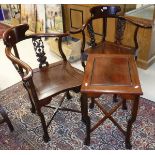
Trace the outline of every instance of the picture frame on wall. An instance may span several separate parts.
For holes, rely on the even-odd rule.
[[[36,4],[36,14],[37,18],[36,25],[36,33],[45,33],[46,26],[45,15],[45,5],[43,4]]]
[[[20,24],[21,22],[21,5],[19,4],[10,4],[11,17],[12,17],[11,21],[11,25],[15,25],[13,26]]]
[[[64,30],[64,26],[63,22],[64,24],[63,11],[63,6],[60,4],[45,4],[45,12],[46,28],[46,32],[56,32],[58,33],[66,31]]]
[[[27,23],[29,26],[29,30],[35,33],[36,31],[37,16],[36,13],[36,5],[34,4],[21,4],[21,23]]]
[[[3,23],[10,24],[11,24],[11,13],[9,4],[2,4],[0,5],[1,9],[1,15],[3,22]]]

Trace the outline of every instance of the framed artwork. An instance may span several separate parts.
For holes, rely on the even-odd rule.
[[[36,5],[32,4],[21,4],[21,23],[25,23],[29,24],[29,27],[30,31],[35,32],[36,32],[36,21],[37,23],[36,18],[37,20],[36,11]]]
[[[21,9],[20,4],[10,4],[11,17],[12,17],[11,21],[11,25],[17,25],[21,23]]]
[[[36,11],[37,18],[36,25],[36,33],[44,33],[45,31],[46,26],[45,17],[45,5],[43,4],[36,4],[36,9],[37,13]]]
[[[11,24],[11,13],[9,4],[1,4],[1,12],[2,18],[4,23],[9,24]]]
[[[46,32],[64,32],[63,19],[62,9],[62,5],[60,4],[45,4],[45,8],[46,22]]]

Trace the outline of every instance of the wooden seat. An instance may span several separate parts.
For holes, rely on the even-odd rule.
[[[82,72],[77,69],[72,67],[68,62],[65,62],[61,61],[61,62],[54,63],[49,65],[48,68],[36,69],[33,70],[33,75],[34,87],[35,85],[37,95],[39,100],[46,98],[50,96],[58,93],[68,89],[73,86],[75,87],[81,85],[81,82],[83,77],[81,76]],[[56,71],[60,71],[56,74],[52,74],[54,73],[58,72]],[[42,76],[43,75],[45,76]]]
[[[65,97],[68,99],[72,98],[69,92],[71,90],[79,93],[83,77],[83,72],[71,66],[71,65],[67,60],[65,55],[62,49],[62,38],[68,36],[68,33],[56,34],[49,33],[47,34],[36,34],[26,35],[25,33],[30,27],[26,24],[22,24],[8,29],[3,35],[3,40],[6,47],[5,51],[7,56],[12,62],[22,79],[23,85],[28,92],[31,103],[32,109],[31,107],[31,112],[35,113],[35,111],[39,115],[44,132],[43,136],[44,142],[48,142],[50,139],[48,132],[48,127],[59,109]],[[20,59],[19,54],[18,50],[16,44],[21,41],[23,42],[27,39],[31,39],[34,46],[34,50],[37,57],[39,63],[39,67],[34,69],[22,60]],[[62,60],[54,63],[49,64],[46,59],[44,48],[43,39],[49,37],[58,37],[58,46],[59,50]],[[47,123],[41,110],[43,106],[50,108],[55,109],[52,116],[51,120]],[[47,105],[51,102],[52,97],[64,92],[64,96],[60,99],[60,103],[55,107]],[[76,109],[69,109],[65,108],[62,110],[66,110],[74,112],[82,112]],[[23,43],[23,48],[28,48],[24,45]]]
[[[94,52],[100,54],[100,53],[103,54],[101,53],[108,54],[117,54],[115,53],[120,54],[134,54],[135,49],[131,47],[127,46],[119,45],[111,42],[105,41],[107,42],[101,43],[99,44],[94,47],[86,49],[85,51],[88,55],[89,52],[89,54],[93,54]]]

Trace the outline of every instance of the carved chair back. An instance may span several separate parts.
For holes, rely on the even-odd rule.
[[[82,32],[83,38],[83,44],[81,52],[83,53],[85,48],[86,40],[86,28],[89,35],[90,41],[89,40],[89,45],[92,47],[94,47],[103,42],[103,43],[106,41],[108,25],[108,19],[115,19],[114,25],[112,26],[110,26],[110,28],[115,29],[114,39],[114,43],[120,45],[124,45],[124,43],[123,41],[125,37],[130,37],[127,39],[132,40],[133,40],[133,45],[128,45],[128,41],[126,46],[131,47],[133,46],[135,54],[135,58],[137,58],[138,52],[138,32],[139,28],[151,28],[152,26],[148,23],[141,20],[135,20],[129,17],[119,15],[121,8],[118,6],[107,6],[103,5],[101,6],[97,6],[90,9],[91,16],[79,31],[78,29],[74,34],[77,32],[77,33]],[[126,35],[125,31],[128,26],[127,25],[133,25],[132,34],[133,37],[129,36]],[[102,34],[99,34],[95,32],[95,26],[101,25],[99,24],[102,24]],[[102,38],[101,42],[97,42],[96,36],[102,36]],[[101,22],[97,22],[97,24],[94,24],[95,20],[96,20],[99,19],[103,21]]]
[[[107,19],[110,18],[116,18],[118,17],[117,13],[121,11],[121,8],[118,6],[97,6],[90,9],[91,16],[87,22],[87,28],[90,38],[90,44],[92,47],[96,45],[95,34],[96,34],[94,30],[93,22],[97,19],[102,19],[102,34],[98,34],[98,35],[102,35],[102,41],[105,41],[107,33]]]

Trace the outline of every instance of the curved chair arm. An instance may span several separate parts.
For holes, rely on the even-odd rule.
[[[13,63],[14,64],[16,64],[20,66],[26,70],[26,75],[24,75],[22,76],[22,80],[25,82],[31,79],[32,79],[33,75],[33,73],[31,67],[27,64],[14,56],[11,52],[11,48],[10,47],[6,47],[5,51],[6,55]]]
[[[26,38],[34,38],[37,37],[35,38],[39,37],[37,38],[42,37],[61,37],[59,38],[65,37],[69,35],[69,33],[38,33],[34,34],[26,35]]]
[[[132,24],[135,24],[133,25],[138,26],[142,28],[152,28],[152,24],[154,24],[149,22],[151,21],[145,21],[141,19],[136,18],[127,16],[119,16],[119,18],[121,18]]]
[[[135,54],[135,60],[137,60],[137,58],[139,50],[138,51],[139,47],[138,40],[137,35],[138,37],[138,32],[139,28],[151,29],[152,28],[152,24],[150,22],[139,19],[133,17],[125,16],[119,16],[118,18],[127,22],[136,26],[134,33],[134,37],[135,51],[134,56]]]

